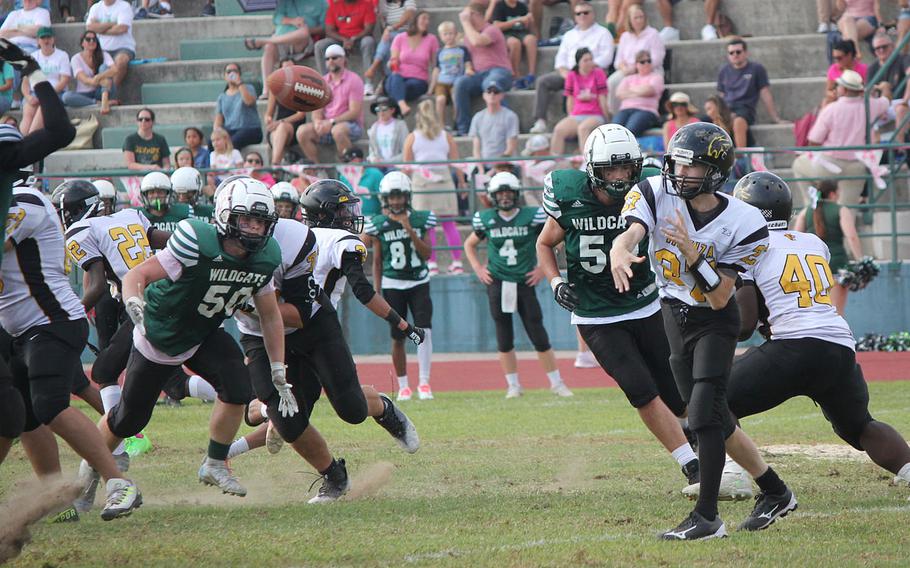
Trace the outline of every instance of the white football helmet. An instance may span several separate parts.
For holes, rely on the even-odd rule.
[[[275,203],[276,211],[279,217],[284,218],[294,218],[297,212],[299,201],[299,194],[296,188],[290,182],[278,182],[270,188]]]
[[[99,179],[92,182],[98,192],[103,205],[103,215],[110,215],[115,211],[116,205],[116,190],[114,186],[110,181],[103,179]]]
[[[586,141],[583,155],[586,165],[586,171],[593,188],[604,191],[613,198],[622,199],[625,195],[638,181],[641,174],[643,158],[640,147],[634,135],[626,127],[616,124],[605,124],[595,129],[588,137]],[[608,180],[608,170],[616,166],[632,165],[630,176],[624,179]]]
[[[170,178],[162,172],[158,171],[154,171],[149,173],[143,177],[140,187],[140,195],[142,203],[149,209],[155,209],[161,211],[168,209],[172,196],[172,188]],[[167,193],[164,199],[157,198],[155,199],[148,198],[148,192],[161,189]]]
[[[274,200],[270,191],[264,183],[247,176],[231,176],[220,184],[216,190],[214,222],[221,238],[236,238],[247,252],[257,252],[265,247],[274,230],[277,219]],[[239,216],[255,217],[266,222],[266,230],[261,234],[252,234],[241,230],[238,221]]]
[[[521,189],[521,182],[512,172],[499,172],[492,177],[488,183],[487,190],[489,196],[491,200],[498,209],[506,211],[514,209],[517,206]]]
[[[177,201],[183,203],[187,203],[192,205],[196,204],[200,193],[203,187],[203,179],[201,173],[193,167],[182,167],[173,172],[170,178],[171,185]]]
[[[400,171],[391,171],[386,174],[380,182],[379,191],[383,201],[384,206],[388,208],[392,213],[397,214],[401,213],[410,208],[411,192],[412,192],[411,181],[407,175]],[[391,208],[388,203],[388,198],[392,195],[403,195],[407,198],[404,208],[397,210]]]

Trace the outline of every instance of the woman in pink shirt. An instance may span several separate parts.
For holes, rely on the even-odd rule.
[[[860,40],[866,39],[872,35],[883,21],[881,13],[879,0],[841,0],[837,3],[844,7],[844,13],[838,21],[838,28],[844,40],[853,40],[857,46]]]
[[[608,77],[609,105],[609,111],[614,114],[619,109],[620,101],[616,96],[619,84],[624,77],[636,73],[636,54],[643,50],[650,52],[652,63],[652,67],[658,74],[663,75],[663,64],[666,52],[665,46],[657,30],[649,25],[645,14],[640,5],[634,4],[628,8],[625,26],[627,30],[620,37],[614,60],[615,71]]]
[[[852,70],[857,72],[862,78],[866,82],[867,66],[858,60],[858,55],[856,45],[852,40],[843,39],[834,43],[832,50],[832,56],[833,62],[827,71],[826,94],[821,106],[824,106],[836,99],[836,80],[843,74],[844,70]]]
[[[414,101],[427,92],[429,80],[439,47],[438,41],[435,35],[429,34],[430,16],[427,11],[420,11],[417,16],[409,25],[406,33],[397,35],[392,42],[390,65],[392,72],[384,82],[384,91],[398,106],[403,117],[412,110],[407,101]]]
[[[565,142],[568,138],[577,137],[579,147],[583,147],[588,135],[596,128],[605,123],[609,113],[607,109],[607,93],[606,74],[595,63],[591,52],[587,47],[578,49],[575,53],[576,65],[568,74],[565,80],[564,93],[566,100],[568,116],[559,121],[554,129],[549,152],[553,155],[563,155],[565,148]]]
[[[668,145],[669,141],[679,128],[691,123],[698,122],[697,109],[692,103],[688,94],[681,92],[675,92],[670,97],[665,106],[666,110],[670,114],[670,118],[663,124],[663,139],[665,149]]]
[[[614,117],[612,122],[622,125],[629,129],[636,137],[641,135],[647,130],[660,124],[658,109],[659,100],[664,90],[664,82],[663,77],[654,71],[651,56],[648,51],[643,50],[636,53],[636,63],[637,73],[624,78],[618,88],[617,96],[621,101],[620,110]]]

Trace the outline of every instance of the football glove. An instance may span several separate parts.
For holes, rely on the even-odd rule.
[[[294,416],[299,410],[297,401],[292,391],[293,385],[286,382],[286,366],[280,362],[273,362],[271,365],[271,373],[272,381],[280,397],[278,408],[282,416],[286,418]]]
[[[318,283],[311,273],[309,274],[306,284],[307,294],[311,303],[316,301],[319,297],[321,293],[321,289]]]
[[[565,282],[560,282],[554,289],[554,299],[559,305],[568,311],[572,312],[578,307],[580,300],[574,289],[576,285]]]
[[[127,314],[134,325],[135,328],[139,330],[140,334],[145,335],[144,320],[144,302],[139,296],[133,296],[126,299],[124,306]]]
[[[424,329],[419,327],[413,326],[408,322],[408,327],[403,331],[406,335],[414,344],[419,346],[425,339],[426,333]]]
[[[19,46],[5,38],[0,38],[0,60],[8,62],[15,70],[19,71],[22,75],[27,77],[40,68],[36,60],[22,50]]]

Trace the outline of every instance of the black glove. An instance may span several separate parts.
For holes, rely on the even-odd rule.
[[[306,285],[307,294],[311,303],[318,299],[322,291],[318,283],[311,273],[309,275]]]
[[[27,77],[40,68],[35,59],[25,53],[18,45],[4,38],[0,39],[0,60],[8,62],[15,70],[19,71],[22,75]]]
[[[414,344],[419,346],[425,339],[426,333],[424,329],[419,327],[413,326],[408,322],[408,327],[403,331],[406,335]]]
[[[572,312],[578,307],[580,300],[577,294],[574,290],[576,284],[572,284],[565,282],[561,282],[554,288],[554,296],[555,300],[560,306],[569,311]]]

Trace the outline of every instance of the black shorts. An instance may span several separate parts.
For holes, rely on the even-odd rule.
[[[768,341],[757,347],[752,348],[735,360],[728,390],[728,401],[731,412],[739,419],[769,410],[796,396],[808,396],[818,404],[838,435],[861,451],[859,437],[868,422],[873,420],[868,410],[869,396],[867,386],[855,361],[855,352],[850,348],[819,339],[807,338]]]
[[[98,354],[92,368],[91,375],[92,381],[102,387],[117,383],[122,372],[126,369],[132,348],[133,324],[130,319],[126,318],[110,339],[106,347]]]
[[[426,329],[431,328],[433,306],[430,294],[430,287],[428,282],[409,289],[382,289],[382,295],[387,302],[401,317],[406,319],[409,311],[413,319],[413,325]],[[403,340],[406,336],[398,327],[390,325],[392,340]]]
[[[103,294],[95,306],[95,325],[98,338],[98,348],[103,351],[109,344],[116,331],[123,321],[128,320],[123,305],[108,294]]]
[[[517,310],[529,338],[536,352],[545,352],[551,348],[547,332],[543,324],[543,318],[541,308],[534,288],[522,283],[517,283]],[[512,351],[514,346],[513,314],[502,312],[502,281],[494,278],[492,284],[487,286],[487,290],[491,315],[495,325],[497,342],[497,350],[504,353]]]
[[[86,376],[81,360],[72,368],[71,393],[77,395],[84,389],[90,386],[88,378]]]
[[[578,325],[578,330],[600,365],[619,385],[634,408],[641,408],[659,396],[675,415],[681,416],[686,408],[678,390],[669,363],[670,350],[664,333],[662,316],[659,311],[649,317],[602,325]]]
[[[732,113],[744,119],[750,126],[755,124],[756,116],[755,117],[756,109],[743,104],[734,104],[729,107]]]

